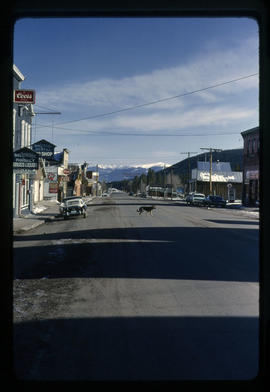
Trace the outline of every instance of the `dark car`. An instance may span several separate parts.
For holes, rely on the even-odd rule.
[[[205,206],[212,207],[210,206],[217,207],[226,207],[226,200],[225,200],[220,196],[216,196],[210,195],[206,197],[204,202]]]

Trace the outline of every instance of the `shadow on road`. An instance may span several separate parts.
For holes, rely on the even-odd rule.
[[[207,221],[222,224],[228,224],[245,225],[259,225],[259,221],[257,220],[252,220],[249,221],[245,219],[241,220],[233,220],[229,219],[225,220],[209,219],[204,219]]]
[[[85,318],[41,320],[14,324],[14,366],[16,376],[20,379],[59,380],[183,380],[209,380],[213,379],[236,380],[250,379],[256,376],[258,369],[258,319],[254,317],[112,317],[105,318]]]
[[[189,227],[140,227],[134,228],[100,229],[58,232],[39,235],[19,235],[14,238],[17,242],[14,252],[14,277],[20,279],[37,279],[45,276],[51,278],[80,277],[111,277],[161,279],[185,279],[257,282],[259,269],[258,230],[254,229],[209,228]],[[24,241],[34,241],[26,247]]]

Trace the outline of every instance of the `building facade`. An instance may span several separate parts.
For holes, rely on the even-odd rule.
[[[69,178],[68,162],[69,156],[69,152],[65,147],[62,152],[55,152],[55,144],[43,139],[36,142],[32,145],[32,149],[39,155],[43,163],[44,172],[45,174],[43,178],[44,183],[43,186],[43,198],[46,200],[55,200],[62,201],[63,198],[67,196],[67,186]]]
[[[241,200],[242,192],[242,172],[232,171],[231,166],[229,162],[212,162],[212,173],[211,177],[212,185],[212,194],[222,196],[226,200],[233,201],[237,199]],[[210,162],[203,162],[197,161],[197,168],[193,169],[192,172],[190,184],[190,192],[197,192],[205,194],[207,197],[210,193]]]
[[[259,126],[254,128],[241,132],[243,139],[244,144],[243,153],[243,186],[242,203],[247,206],[255,206],[259,204],[259,174],[260,141],[260,137]]]
[[[26,103],[17,103],[13,102],[13,152],[26,148],[30,150],[32,138],[32,119],[34,115],[33,105]],[[35,170],[24,168],[18,165],[13,172],[13,216],[17,216],[30,211],[31,205],[31,197],[33,176],[35,175]],[[13,89],[16,90],[21,89],[21,85],[25,78],[19,69],[13,64]],[[21,154],[30,155],[32,154],[24,150]]]

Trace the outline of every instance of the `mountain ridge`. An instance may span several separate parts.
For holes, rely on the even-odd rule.
[[[150,168],[156,172],[162,170],[170,165],[166,164],[162,162],[156,162],[158,163],[153,163],[138,165],[131,166],[127,165],[96,165],[87,167],[87,171],[93,170],[94,171],[99,170],[99,179],[102,183],[104,181],[107,183],[116,181],[120,181],[128,179],[132,179],[136,176],[140,176],[147,173]]]

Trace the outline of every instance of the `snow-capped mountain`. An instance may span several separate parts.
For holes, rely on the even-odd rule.
[[[160,162],[156,163],[144,164],[140,165],[130,166],[119,165],[121,166],[113,165],[98,165],[99,179],[101,182],[104,181],[107,183],[114,181],[120,181],[126,179],[132,179],[136,176],[140,176],[142,174],[147,174],[149,168],[155,171],[161,171],[164,167],[168,167],[170,165]],[[90,166],[86,169],[95,171],[97,170],[97,166]]]

